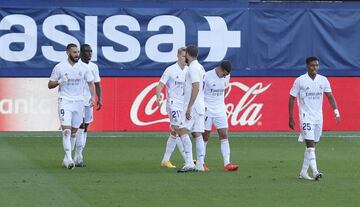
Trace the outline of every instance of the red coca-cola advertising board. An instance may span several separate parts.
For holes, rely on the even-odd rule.
[[[166,131],[170,128],[164,103],[160,109],[155,102],[155,88],[159,78],[139,77],[129,78],[102,78],[103,98],[103,109],[95,112],[95,120],[90,127],[92,131]],[[289,91],[295,78],[249,78],[233,77],[225,100],[227,106],[229,127],[231,131],[288,131],[288,107]],[[47,89],[47,78],[0,78],[0,131],[53,131],[59,129],[59,122],[57,114],[57,91]],[[326,97],[324,95],[324,130],[360,130],[358,122],[360,118],[360,93],[359,89],[360,78],[335,77],[337,78],[329,78],[341,115],[341,124],[337,125],[331,108]],[[295,107],[295,118],[297,119],[297,107]]]
[[[231,79],[231,83],[225,100],[228,112],[228,119],[230,130],[235,131],[284,131],[289,130],[288,125],[288,107],[289,91],[295,78],[242,78],[236,77]],[[104,107],[102,111],[96,112],[95,121],[92,127],[93,130],[155,131],[165,131],[170,129],[164,103],[160,109],[155,102],[155,88],[157,84],[158,78],[104,78],[102,83],[104,88]],[[360,104],[360,92],[355,85],[359,85],[360,78],[329,78],[333,91],[335,97],[339,106],[342,120],[340,125],[336,124],[332,110],[325,95],[324,98],[324,130],[359,130],[360,128],[356,121],[360,119],[360,112],[357,108]],[[295,107],[295,118],[297,119],[297,107]]]

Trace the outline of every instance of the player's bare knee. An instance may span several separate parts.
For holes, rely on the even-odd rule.
[[[177,135],[176,131],[174,130],[175,131],[171,131],[170,134],[171,136],[176,137]]]
[[[71,134],[74,135],[75,135],[78,129],[79,128],[71,128]]]
[[[203,136],[203,140],[206,142],[207,142],[210,136],[210,131],[206,131],[201,135]]]
[[[193,138],[196,138],[202,136],[202,133],[197,132],[193,132],[192,135]]]
[[[63,136],[67,137],[71,135],[71,132],[70,128],[64,128],[62,132],[63,134]]]
[[[305,138],[305,143],[307,148],[315,148],[315,144],[314,140],[306,140]]]
[[[218,129],[218,133],[219,137],[220,140],[224,139],[228,139],[228,130],[224,128],[225,129]]]
[[[186,134],[187,132],[185,128],[179,128],[177,132],[180,137]]]

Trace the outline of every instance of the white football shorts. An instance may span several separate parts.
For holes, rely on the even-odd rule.
[[[228,121],[226,116],[216,117],[211,117],[205,116],[205,130],[207,131],[211,131],[212,129],[213,124],[217,130],[218,129],[228,128]]]
[[[70,126],[74,128],[78,128],[81,124],[83,119],[84,105],[83,101],[72,101],[64,100],[60,98],[59,100],[58,111],[60,122],[62,126]]]
[[[314,123],[308,122],[300,122],[300,126],[301,132],[298,139],[299,142],[303,142],[304,139],[309,140],[314,140],[315,142],[319,142],[322,134],[322,123],[312,124]]]
[[[170,125],[172,126],[176,126],[180,127],[184,125],[184,119],[185,115],[183,111],[183,110],[178,109],[173,107],[167,106],[167,111],[170,121]]]
[[[205,118],[203,114],[198,114],[194,109],[191,114],[191,118],[190,120],[186,119],[185,112],[184,115],[185,123],[183,127],[181,127],[182,128],[184,127],[185,128],[189,131],[192,132],[196,132],[203,133],[205,128]]]

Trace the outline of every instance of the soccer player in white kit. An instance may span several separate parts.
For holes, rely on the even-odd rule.
[[[297,99],[299,110],[300,129],[301,131],[299,138],[300,143],[304,140],[306,145],[303,163],[299,178],[309,180],[319,180],[324,175],[318,171],[317,166],[315,152],[315,146],[320,140],[322,134],[323,118],[322,108],[323,102],[323,94],[325,94],[329,101],[334,111],[334,115],[338,124],[340,121],[340,114],[335,100],[333,96],[330,84],[327,78],[321,75],[317,74],[319,67],[319,59],[313,56],[306,59],[307,69],[307,73],[297,78],[294,83],[290,92],[289,105],[289,128],[294,129],[295,124],[293,116],[294,100]],[[312,169],[312,177],[309,176],[307,172],[309,167]]]
[[[63,161],[63,165],[72,170],[75,166],[72,157],[72,150],[75,144],[75,134],[82,121],[83,110],[84,106],[83,89],[85,84],[88,84],[91,92],[91,96],[89,100],[91,106],[95,100],[95,89],[93,81],[94,78],[89,70],[83,67],[80,67],[78,63],[79,55],[79,50],[76,44],[67,44],[67,54],[68,56],[67,60],[61,62],[56,65],[52,71],[48,85],[48,89],[52,89],[58,86],[58,112],[62,130],[63,140],[63,147],[65,152],[65,156]]]
[[[231,163],[230,160],[230,149],[228,137],[228,123],[226,111],[225,100],[225,92],[229,85],[230,79],[230,74],[232,67],[231,62],[227,60],[223,60],[215,69],[206,72],[205,79],[205,86],[204,90],[205,100],[205,132],[203,133],[203,137],[205,144],[205,156],[206,154],[206,147],[213,125],[215,125],[219,136],[220,142],[220,150],[222,154],[224,162],[224,171],[235,171],[239,169],[239,166]]]
[[[88,126],[93,120],[93,108],[87,100],[89,100],[91,96],[90,88],[86,84],[84,87],[84,113],[83,118],[84,116],[83,122],[80,126],[76,134],[76,149],[74,158],[75,166],[78,167],[86,167],[83,157],[83,151],[85,147],[87,139]],[[100,110],[102,106],[102,92],[100,84],[100,79],[98,66],[95,63],[91,62],[92,52],[91,46],[87,44],[82,44],[80,48],[80,55],[81,59],[80,59],[78,64],[82,67],[88,68],[91,72],[94,78],[95,88],[98,100],[97,101],[97,110]]]
[[[156,100],[160,108],[161,107],[163,98],[161,96],[161,92],[166,84],[166,107],[168,115],[169,115],[171,132],[169,137],[167,141],[166,148],[161,164],[162,167],[171,168],[177,168],[170,162],[170,158],[176,146],[178,146],[180,152],[185,161],[185,156],[183,144],[181,140],[177,135],[182,133],[179,131],[181,126],[184,124],[184,113],[183,109],[184,105],[184,97],[185,75],[187,71],[188,67],[186,63],[186,47],[182,47],[178,49],[177,56],[177,62],[174,64],[166,68],[163,74],[160,79],[159,83],[156,89]]]
[[[178,170],[178,172],[199,171],[207,171],[204,161],[205,151],[205,146],[202,134],[204,131],[204,117],[205,113],[204,92],[204,85],[205,71],[202,65],[197,61],[198,54],[198,50],[197,46],[193,45],[186,46],[186,59],[189,66],[185,79],[185,103],[184,107],[185,113],[185,122],[183,127],[192,134],[193,138],[195,139],[196,145],[197,161],[195,166],[192,159],[192,144],[188,134],[186,132],[180,136],[183,142],[184,146],[185,155],[187,156],[185,164],[183,168]]]

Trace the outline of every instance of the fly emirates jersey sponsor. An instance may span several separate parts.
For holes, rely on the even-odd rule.
[[[80,59],[78,63],[81,67],[84,67],[88,69],[91,73],[94,78],[93,82],[96,83],[100,82],[101,80],[99,75],[99,71],[98,66],[94,63],[90,61],[88,64],[83,62]],[[85,83],[84,90],[84,102],[86,106],[88,106],[90,105],[89,101],[91,98],[91,93],[88,85],[86,84]]]
[[[330,84],[326,77],[321,75],[317,74],[314,80],[310,78],[310,76],[306,73],[296,79],[290,92],[290,95],[297,98],[299,109],[299,114],[301,122],[309,122],[314,124],[318,123],[322,123],[323,117],[322,109],[323,97],[323,92],[331,92]]]
[[[199,92],[195,100],[192,110],[194,110],[199,114],[205,114],[204,92],[205,71],[202,65],[196,60],[194,60],[189,66],[185,79],[185,109],[183,110],[186,110],[190,100],[191,96],[192,87],[192,83],[199,82]]]
[[[225,89],[229,86],[230,76],[231,75],[229,75],[225,77],[220,77],[216,74],[216,70],[214,69],[207,72],[206,71],[205,80],[205,88],[204,92],[205,96],[205,104],[206,110],[205,115],[209,117],[222,117],[226,116],[226,108],[224,100],[225,98]]]
[[[182,70],[178,63],[176,63],[166,68],[162,76],[161,77],[160,82],[161,82],[166,85],[166,97],[168,106],[172,108],[179,109],[183,110],[184,102],[184,98],[185,76],[188,69],[187,65]]]
[[[58,92],[58,97],[64,100],[73,101],[84,101],[84,88],[87,82],[92,82],[94,78],[90,71],[86,67],[81,67],[79,63],[72,65],[66,60],[57,64],[54,68],[51,74],[50,79],[52,81],[58,81],[61,79],[67,79],[67,81],[59,85]]]

